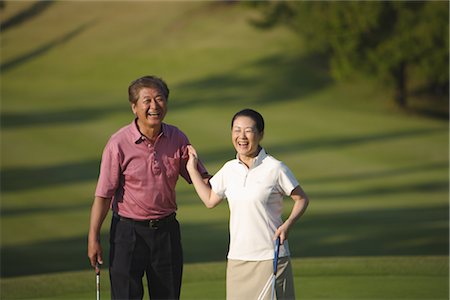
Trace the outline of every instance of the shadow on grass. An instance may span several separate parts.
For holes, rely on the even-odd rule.
[[[328,138],[322,138],[306,140],[301,139],[281,144],[268,145],[262,144],[266,151],[270,154],[276,157],[283,154],[290,153],[304,153],[310,151],[314,151],[322,149],[328,149],[348,147],[377,142],[382,142],[404,138],[417,137],[434,133],[447,131],[447,128],[419,128],[416,129],[377,133],[352,136],[335,136]],[[208,152],[204,152],[198,149],[201,159],[206,163],[224,162],[235,157],[235,153],[230,144],[230,147]]]
[[[328,214],[306,214],[300,223],[290,232],[290,246],[293,257],[342,256],[417,255],[447,255],[449,243],[448,216],[448,205],[442,206],[427,206],[403,209],[397,208],[393,209],[365,210]],[[2,267],[2,277],[8,277],[89,269],[86,251],[86,236],[52,240],[14,246],[2,247],[1,251]],[[228,245],[228,225],[225,217],[222,221],[208,222],[194,224],[181,222],[185,263],[220,261],[225,261]],[[107,236],[103,235],[102,242],[105,248],[105,258],[108,254]]]
[[[245,101],[246,105],[261,104],[267,104],[277,101],[288,101],[305,95],[321,89],[331,81],[321,65],[321,60],[317,57],[304,57],[295,59],[281,56],[273,56],[241,67],[244,69],[257,70],[257,75],[236,77],[240,70],[236,70],[236,74],[225,73],[186,83],[171,88],[181,96],[169,102],[170,111],[181,110],[187,107],[192,108],[196,106],[206,107],[211,106],[221,106],[233,103],[241,103]],[[112,113],[129,111],[129,104],[124,102],[123,104],[116,104],[112,107],[104,106],[93,108],[81,108],[61,111],[5,112],[1,113],[1,126],[6,129],[10,128],[55,125],[85,122],[105,117]],[[63,37],[52,42],[30,53],[1,65],[1,69],[5,71],[27,61],[40,54],[75,36],[87,27],[87,23]],[[124,82],[124,91],[127,87]],[[299,68],[303,72],[298,72]]]
[[[41,55],[42,55],[56,47],[67,42],[84,31],[94,22],[90,22],[79,26],[73,30],[60,37],[55,39],[44,45],[30,52],[6,62],[5,62],[0,65],[0,69],[2,72],[6,72],[33,59]]]
[[[2,170],[0,175],[1,179],[1,188],[2,192],[22,191],[29,189],[51,187],[71,183],[83,182],[91,180],[95,180],[98,176],[100,163],[100,159],[81,162],[76,162],[52,166],[40,167],[29,167],[15,168]]]
[[[0,217],[15,217],[25,215],[39,214],[43,213],[47,214],[69,212],[79,211],[86,210],[90,209],[92,203],[73,203],[66,205],[35,205],[33,206],[29,205],[25,207],[16,208],[1,207]],[[91,197],[94,198],[94,196]]]
[[[1,247],[1,258],[2,262],[1,271],[1,277],[9,277],[40,274],[58,272],[82,270],[88,269],[89,265],[87,257],[87,237],[78,237],[45,241],[15,246],[5,247]],[[227,232],[228,225],[225,221],[220,224],[212,223],[195,225],[189,224],[181,224],[185,262],[225,261],[228,243]],[[104,248],[105,268],[107,268],[109,251],[108,237],[105,233],[102,237],[102,244]]]
[[[448,205],[440,206],[427,206],[415,208],[400,208],[356,211],[319,215],[306,215],[290,235],[293,256],[367,256],[390,255],[448,255],[449,246]]]
[[[41,126],[47,126],[69,124],[77,124],[94,120],[108,116],[114,113],[125,113],[131,111],[130,107],[127,103],[123,103],[123,105],[110,105],[97,108],[80,108],[61,111],[41,112],[3,112],[0,116],[1,127],[4,129],[28,127]],[[132,119],[130,117],[130,124]]]
[[[439,163],[433,163],[418,165],[386,170],[375,172],[367,172],[359,173],[348,175],[343,175],[326,177],[305,179],[301,181],[306,184],[331,183],[338,183],[343,182],[345,183],[364,180],[406,175],[417,172],[425,172],[439,170],[448,170],[448,161],[443,161]]]
[[[356,136],[338,136],[330,138],[323,138],[307,140],[300,140],[289,143],[285,143],[281,145],[277,145],[271,146],[268,150],[278,154],[279,153],[290,153],[294,151],[303,152],[314,150],[332,148],[339,148],[371,143],[376,142],[382,142],[392,140],[396,140],[404,138],[416,137],[430,134],[432,133],[443,132],[449,130],[446,128],[418,128],[416,129],[375,133]]]
[[[37,16],[47,10],[50,6],[54,4],[54,0],[47,0],[43,1],[37,1],[28,7],[29,8],[24,9],[12,17],[1,23],[0,26],[3,32],[21,24]]]
[[[314,199],[321,199],[325,200],[330,199],[337,201],[343,198],[351,198],[369,196],[377,196],[392,195],[404,193],[415,193],[438,192],[446,192],[449,188],[449,184],[448,180],[440,180],[442,181],[424,182],[420,183],[391,186],[374,186],[370,188],[361,190],[334,191],[324,191],[312,193],[307,194]]]
[[[0,174],[1,178],[1,190],[4,192],[9,192],[62,185],[69,183],[85,182],[97,179],[100,163],[100,159],[81,162],[75,162],[51,166],[39,167],[26,167],[3,169]],[[347,137],[346,136],[308,140],[300,140],[278,145],[269,146],[266,150],[275,156],[287,153],[302,153],[308,151],[314,151],[320,149],[349,147],[362,144],[425,135],[445,129],[415,129],[404,131],[377,133],[371,135],[367,135]],[[224,162],[233,158],[234,153],[231,147],[210,152],[199,152],[201,159],[206,163]]]
[[[186,82],[174,88],[183,95],[183,101],[172,103],[172,109],[181,109],[187,107],[191,108],[197,106],[219,106],[245,103],[245,106],[272,104],[301,98],[324,88],[332,82],[328,74],[327,68],[322,57],[317,55],[312,55],[297,57],[278,55],[272,55],[263,59],[240,66],[239,69],[193,81]]]

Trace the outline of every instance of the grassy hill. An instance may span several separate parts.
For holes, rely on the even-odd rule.
[[[154,74],[164,77],[171,89],[167,122],[178,126],[187,134],[212,174],[235,155],[228,135],[231,116],[240,108],[251,107],[263,113],[267,126],[263,146],[292,169],[311,199],[309,210],[290,234],[290,246],[293,254],[297,295],[302,299],[448,299],[448,144],[448,121],[399,112],[391,106],[390,94],[385,88],[365,79],[342,83],[333,82],[322,58],[303,54],[302,43],[291,33],[281,28],[261,32],[248,24],[255,13],[244,6],[224,2],[66,1],[45,3],[8,1],[0,12],[2,22],[1,49],[1,299],[77,299],[94,297],[93,274],[88,265],[86,247],[89,211],[93,197],[102,149],[111,134],[133,120],[127,100],[127,84],[141,75]],[[186,266],[182,293],[184,299],[224,299],[225,262],[228,239],[228,210],[225,202],[212,211],[203,207],[191,187],[180,180],[177,190]],[[109,284],[106,269],[102,277],[102,294],[107,296]],[[107,248],[108,221],[104,224],[103,245]],[[286,215],[291,203],[286,200]]]

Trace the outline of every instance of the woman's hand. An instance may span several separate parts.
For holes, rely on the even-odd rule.
[[[283,245],[284,241],[288,239],[289,230],[290,228],[291,222],[287,220],[287,221],[280,226],[276,231],[273,239],[276,240],[279,236],[280,240],[280,244]]]
[[[197,153],[195,149],[192,145],[189,145],[187,146],[189,157],[186,167],[189,172],[196,170],[197,170],[198,158]]]

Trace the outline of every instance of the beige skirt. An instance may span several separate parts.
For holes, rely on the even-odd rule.
[[[270,300],[272,293],[273,260],[254,261],[228,260],[227,266],[226,285],[226,300]],[[275,299],[280,300],[295,299],[295,293],[291,263],[289,257],[279,258],[276,280],[276,295]]]

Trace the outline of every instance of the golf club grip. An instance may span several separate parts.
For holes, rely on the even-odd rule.
[[[276,275],[277,271],[278,261],[280,245],[280,239],[279,236],[276,240],[275,251],[274,253],[273,268],[274,275]]]

